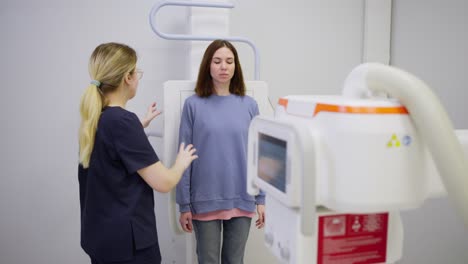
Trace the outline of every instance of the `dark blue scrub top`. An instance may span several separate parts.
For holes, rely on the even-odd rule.
[[[89,168],[84,169],[80,163],[78,172],[80,191],[81,221],[81,245],[88,254],[102,261],[123,261],[132,259],[134,249],[141,249],[158,243],[154,207],[153,190],[141,177],[136,171],[159,161],[158,157],[150,144],[139,119],[135,114],[119,107],[108,107],[103,110],[97,128],[94,147],[91,155]]]

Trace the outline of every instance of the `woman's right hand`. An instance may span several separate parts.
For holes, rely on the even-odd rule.
[[[191,233],[193,229],[192,220],[192,214],[189,210],[189,212],[184,212],[180,214],[179,221],[182,228],[185,232]]]
[[[176,158],[175,165],[180,166],[182,167],[184,171],[186,170],[191,163],[191,162],[197,158],[198,158],[198,156],[193,154],[197,151],[196,150],[191,143],[185,147],[185,143],[181,143],[179,149],[179,151]]]

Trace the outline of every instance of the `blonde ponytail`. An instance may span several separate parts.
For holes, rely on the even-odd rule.
[[[81,98],[80,107],[81,122],[80,126],[79,135],[80,155],[79,160],[84,168],[88,168],[91,154],[94,145],[95,137],[97,126],[103,105],[103,101],[100,93],[98,90],[99,88],[94,84],[90,84],[84,93]]]
[[[91,56],[89,62],[89,72],[92,79],[91,83],[87,88],[81,97],[80,106],[81,123],[79,130],[79,161],[84,168],[88,168],[90,164],[90,160],[94,145],[97,127],[102,110],[108,103],[106,97],[107,93],[115,91],[120,86],[123,81],[124,76],[134,70],[136,66],[137,58],[136,52],[130,47],[126,45],[118,43],[104,43],[95,48]]]

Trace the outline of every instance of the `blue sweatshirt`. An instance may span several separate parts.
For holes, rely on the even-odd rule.
[[[197,214],[210,212],[218,210],[228,210],[236,208],[255,213],[256,204],[264,204],[265,198],[263,192],[254,198],[247,193],[247,154],[248,130],[251,120],[259,113],[256,101],[248,96],[240,96],[232,94],[227,96],[214,95],[204,98],[194,95],[186,99],[183,109],[179,133],[179,143],[194,144],[198,157],[185,172],[176,189],[176,201],[181,212],[191,212]]]

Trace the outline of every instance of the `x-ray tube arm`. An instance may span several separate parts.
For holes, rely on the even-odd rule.
[[[407,109],[418,132],[428,147],[449,197],[454,203],[463,218],[466,227],[468,227],[468,161],[462,148],[455,134],[453,126],[447,114],[439,100],[426,84],[414,76],[400,69],[376,63],[369,63],[358,66],[350,73],[345,82],[343,95],[351,97],[364,98],[369,97],[373,94],[380,94],[385,93],[399,100]]]

